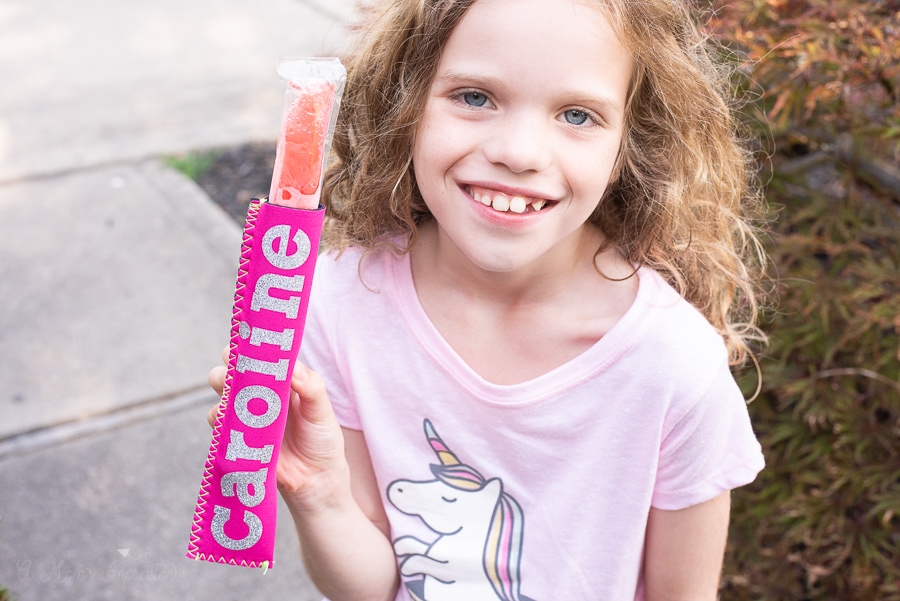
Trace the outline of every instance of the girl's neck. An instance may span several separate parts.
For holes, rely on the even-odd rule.
[[[535,262],[513,272],[500,273],[485,271],[472,263],[449,242],[441,238],[437,227],[431,224],[423,228],[410,260],[416,292],[421,305],[437,330],[463,361],[484,379],[495,384],[516,384],[538,377],[570,361],[595,344],[631,306],[637,289],[637,277],[627,278],[634,270],[613,249],[602,253],[595,259],[605,278],[594,265],[594,254],[604,238],[596,231],[571,241],[566,252],[556,249]],[[608,278],[625,278],[619,282]]]

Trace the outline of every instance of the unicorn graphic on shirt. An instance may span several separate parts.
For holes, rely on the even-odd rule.
[[[400,572],[403,576],[423,576],[406,584],[408,590],[415,601],[532,601],[520,593],[520,565],[523,535],[523,512],[515,499],[503,491],[502,481],[497,478],[487,480],[475,469],[462,463],[437,434],[431,422],[426,419],[424,425],[426,438],[441,463],[430,467],[435,479],[426,481],[396,480],[388,486],[388,499],[400,512],[419,517],[438,537],[429,543],[410,536],[401,536],[393,542],[394,552],[401,559]]]

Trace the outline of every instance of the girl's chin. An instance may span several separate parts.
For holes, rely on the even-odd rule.
[[[552,252],[537,240],[521,240],[516,242],[498,243],[477,243],[473,241],[462,241],[455,246],[461,251],[455,258],[464,264],[459,266],[463,269],[473,269],[485,274],[510,275],[538,270],[543,271],[558,255]]]

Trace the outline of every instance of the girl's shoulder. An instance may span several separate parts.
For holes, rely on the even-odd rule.
[[[727,351],[723,337],[698,309],[677,292],[659,273],[649,267],[643,267],[638,271],[641,281],[635,304],[642,317],[642,332],[641,349],[656,355],[661,359],[686,365],[707,366],[727,361]]]
[[[626,326],[620,334],[628,338],[626,350],[620,354],[609,374],[627,390],[637,387],[642,391],[634,396],[662,401],[666,413],[677,418],[684,415],[708,396],[713,405],[725,398],[742,405],[743,396],[736,384],[728,363],[728,354],[724,339],[699,310],[686,300],[658,273],[647,267],[639,269],[640,285],[634,306],[621,325]]]
[[[315,287],[327,289],[330,295],[359,294],[379,291],[389,284],[393,285],[396,266],[402,264],[406,258],[386,249],[367,251],[359,247],[350,247],[342,251],[326,249],[318,256],[315,272]]]

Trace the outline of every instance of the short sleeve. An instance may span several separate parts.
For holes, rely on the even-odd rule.
[[[654,507],[665,510],[683,509],[709,500],[724,492],[751,483],[764,466],[762,451],[751,425],[745,401],[726,363],[720,367],[707,391],[690,407],[665,436],[661,446],[657,474],[652,501]]]
[[[337,263],[332,255],[323,254],[318,259],[311,289],[309,307],[298,359],[322,377],[337,418],[342,427],[361,431],[360,418],[348,389],[347,380],[344,376],[346,372],[336,348],[336,320],[335,313],[340,311],[346,295],[336,292],[340,272]]]

